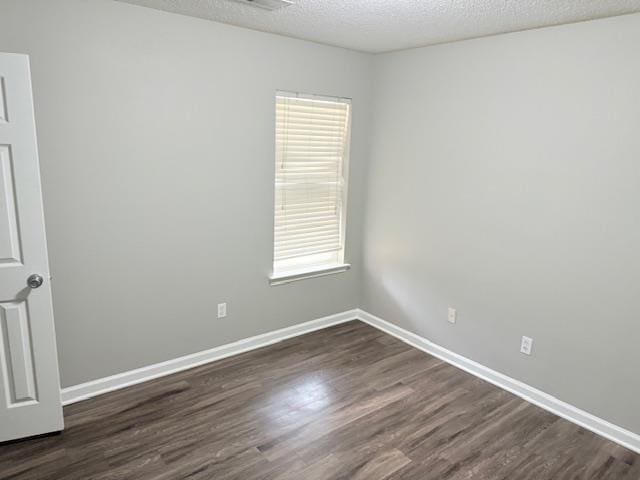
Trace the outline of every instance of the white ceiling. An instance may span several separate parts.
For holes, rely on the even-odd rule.
[[[227,0],[119,0],[125,2],[244,27],[367,52],[382,52],[546,26],[568,23],[640,11],[640,0],[294,0],[295,4],[279,10],[269,11]]]

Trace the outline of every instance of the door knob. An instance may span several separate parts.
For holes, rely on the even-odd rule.
[[[31,288],[33,289],[38,288],[43,284],[43,277],[37,274],[33,274],[28,277],[27,281],[27,285]]]

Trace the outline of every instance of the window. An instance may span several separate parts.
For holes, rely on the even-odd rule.
[[[346,270],[349,266],[344,263],[344,251],[348,158],[349,154],[351,105],[349,100],[279,92],[276,96],[275,213],[274,222],[274,257],[272,283],[280,283],[306,277]]]

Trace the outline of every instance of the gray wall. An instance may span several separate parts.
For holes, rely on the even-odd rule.
[[[525,32],[376,56],[371,158],[365,237],[364,308],[456,352],[527,383],[630,430],[640,432],[638,367],[640,363],[640,54],[640,14],[604,20]],[[533,357],[518,353],[521,335],[534,337]],[[452,325],[446,321],[448,305],[458,308],[458,324]]]
[[[363,182],[368,133],[371,56],[115,2],[98,0],[2,0],[0,7],[0,50],[30,54],[31,62],[62,382],[67,386],[187,354],[358,306]],[[272,256],[274,133],[274,92],[279,89],[353,97],[351,180],[346,257],[354,264],[351,272],[275,287],[267,285]],[[228,301],[228,318],[216,320],[216,303]]]

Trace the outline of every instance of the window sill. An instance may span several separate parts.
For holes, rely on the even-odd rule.
[[[283,274],[277,274],[270,276],[269,280],[270,286],[275,286],[290,283],[295,281],[329,275],[332,274],[344,272],[350,269],[351,265],[349,264],[343,264],[329,267],[322,267],[311,270],[302,271]]]

